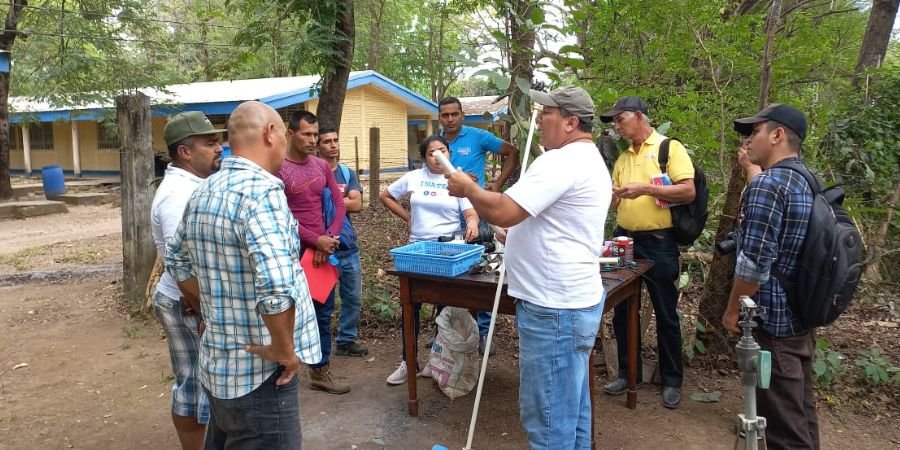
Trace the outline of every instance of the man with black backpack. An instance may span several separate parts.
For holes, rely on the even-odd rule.
[[[350,214],[362,211],[362,188],[356,173],[340,161],[340,144],[337,130],[327,125],[319,128],[318,145],[319,157],[325,160],[332,170],[337,184],[342,193],[347,214],[341,229],[340,243],[334,255],[338,258],[340,307],[340,317],[337,329],[335,354],[341,356],[364,356],[368,354],[368,349],[357,342],[359,317],[361,306],[361,265],[356,233],[351,221]],[[336,294],[332,290],[331,297]]]
[[[663,386],[662,405],[673,410],[680,405],[683,374],[680,321],[677,312],[678,291],[675,282],[680,272],[678,244],[681,240],[676,232],[673,205],[691,205],[699,195],[695,185],[695,168],[683,145],[676,140],[671,140],[658,133],[649,123],[647,105],[641,98],[630,96],[617,100],[612,110],[601,115],[603,122],[613,122],[617,133],[632,145],[617,158],[613,171],[614,190],[612,206],[617,212],[617,226],[615,236],[628,236],[634,239],[634,258],[651,260],[656,264],[647,274],[647,286],[657,321],[657,343],[660,373]],[[605,393],[612,395],[625,394],[627,387],[627,309],[624,303],[615,308],[613,323],[617,342],[619,367],[618,378],[605,386]],[[667,147],[667,158],[661,158],[663,147]],[[701,198],[704,212],[706,200]],[[705,215],[700,226],[701,231],[705,220]],[[642,365],[638,362],[639,373]]]
[[[726,329],[738,334],[739,296],[750,295],[763,310],[759,318],[760,326],[753,332],[761,348],[772,353],[772,366],[770,388],[756,390],[758,415],[767,418],[766,439],[769,449],[819,449],[819,439],[811,370],[815,347],[813,330],[792,307],[786,292],[786,286],[800,277],[800,262],[810,228],[816,189],[821,190],[818,180],[807,180],[808,171],[799,159],[802,144],[807,132],[807,122],[802,112],[788,105],[773,104],[752,117],[734,120],[734,129],[746,138],[745,147],[750,161],[764,170],[750,181],[743,197],[739,218],[735,277],[723,323]]]

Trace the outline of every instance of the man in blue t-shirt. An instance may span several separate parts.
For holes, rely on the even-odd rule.
[[[367,356],[368,349],[357,342],[357,328],[361,305],[361,266],[355,231],[349,235],[341,233],[342,246],[335,253],[339,263],[339,294],[341,302],[339,323],[336,335],[336,355],[349,356]],[[350,213],[358,213],[362,208],[362,189],[356,174],[345,165],[339,163],[340,149],[338,134],[335,129],[326,126],[319,129],[318,144],[319,157],[325,160],[334,172],[335,180],[342,192],[347,213],[345,220],[350,223]],[[345,243],[345,237],[350,241]],[[334,289],[331,295],[335,295]]]
[[[442,127],[441,135],[445,137],[450,144],[451,162],[455,167],[460,167],[465,172],[477,178],[478,185],[492,192],[501,192],[504,184],[518,165],[519,155],[519,150],[508,142],[501,139],[484,129],[462,125],[465,118],[460,100],[454,97],[445,97],[439,101],[439,121]],[[504,159],[501,171],[496,180],[490,183],[486,183],[485,176],[485,162],[487,152],[498,154]],[[477,315],[477,319],[481,336],[479,349],[483,355],[491,316],[490,312],[481,311]],[[493,345],[490,354],[494,353]]]

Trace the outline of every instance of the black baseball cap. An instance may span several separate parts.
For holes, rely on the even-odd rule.
[[[611,122],[616,115],[626,111],[640,112],[646,115],[648,114],[648,106],[642,99],[636,96],[628,96],[620,98],[616,101],[612,110],[604,113],[600,116],[602,121],[607,123]]]
[[[754,116],[733,120],[733,126],[735,131],[744,136],[749,136],[752,132],[755,124],[767,121],[774,121],[788,128],[798,135],[801,141],[805,140],[808,126],[805,116],[802,112],[790,105],[774,103],[768,106]]]

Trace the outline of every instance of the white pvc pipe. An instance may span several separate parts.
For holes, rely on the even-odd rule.
[[[499,270],[499,276],[494,300],[492,308],[492,313],[483,356],[472,415],[470,423],[468,436],[466,445],[463,450],[470,450],[474,436],[474,432],[478,414],[483,387],[495,326],[499,302],[502,292],[505,276],[505,263],[501,263]]]
[[[451,163],[441,151],[437,151],[432,153],[438,161],[444,168],[448,174],[453,174],[456,170]]]
[[[534,132],[538,111],[534,109],[531,116],[529,130],[528,135],[526,140],[526,144],[525,148],[522,152],[522,160],[520,177],[524,174],[527,168],[528,161],[528,157],[530,154],[530,150],[533,139]]]

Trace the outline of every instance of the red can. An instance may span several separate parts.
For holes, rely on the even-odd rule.
[[[623,263],[631,263],[633,260],[633,239],[629,237],[625,236],[614,237],[614,241],[616,245],[616,256],[620,257]]]

